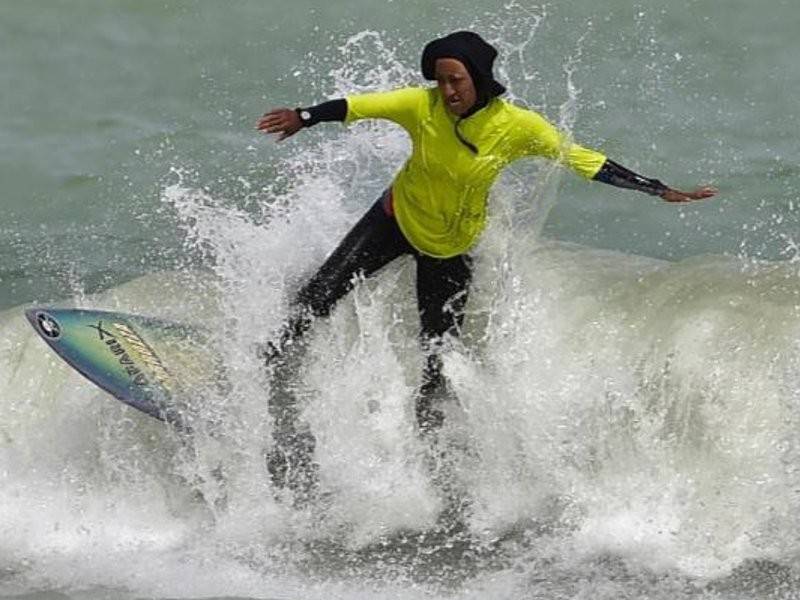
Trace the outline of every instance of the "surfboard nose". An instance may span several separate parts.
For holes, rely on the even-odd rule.
[[[62,331],[61,325],[46,309],[39,307],[36,307],[25,310],[25,316],[36,331],[48,341],[56,340],[60,338]]]
[[[36,316],[37,312],[41,310],[40,308],[30,308],[23,311],[28,321],[34,326],[36,322]]]

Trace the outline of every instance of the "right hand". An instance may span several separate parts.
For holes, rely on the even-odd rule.
[[[257,129],[266,133],[276,133],[280,134],[277,140],[279,142],[293,135],[303,127],[302,121],[300,119],[295,110],[287,108],[278,108],[265,113],[258,122]]]

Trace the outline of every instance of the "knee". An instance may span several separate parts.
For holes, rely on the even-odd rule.
[[[328,317],[335,301],[330,298],[325,286],[311,283],[300,290],[296,296],[294,304],[300,308],[298,309],[309,317]]]
[[[466,300],[467,296],[466,292],[459,292],[442,304],[430,303],[423,305],[420,309],[421,334],[422,340],[441,340],[445,335],[458,336],[464,322]]]
[[[427,352],[436,352],[443,344],[446,336],[458,337],[461,329],[462,319],[453,318],[452,314],[443,313],[439,315],[431,315],[422,313],[421,318],[420,340],[423,349]]]

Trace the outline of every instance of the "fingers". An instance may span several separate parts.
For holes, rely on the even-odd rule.
[[[703,199],[710,198],[716,195],[719,191],[718,189],[712,186],[702,186],[695,191],[695,195],[696,195],[698,199]]]
[[[700,200],[704,200],[714,196],[718,193],[718,189],[712,186],[704,186],[696,188],[693,192],[686,192],[674,189],[670,189],[661,196],[665,201],[673,203],[683,203]]]
[[[277,141],[280,142],[293,135],[302,128],[302,124],[295,110],[283,108],[272,110],[264,114],[258,122],[257,127],[258,130],[268,134],[279,134]]]
[[[283,111],[272,111],[265,114],[257,123],[257,129],[269,133],[275,133],[283,130],[289,125],[289,121],[286,117]]]
[[[692,192],[686,193],[685,194],[689,200],[702,200],[710,198],[714,196],[718,193],[717,189],[711,186],[703,186],[696,189]]]
[[[266,133],[281,133],[291,128],[294,123],[294,119],[297,113],[289,109],[275,109],[264,114],[257,124],[257,129]]]

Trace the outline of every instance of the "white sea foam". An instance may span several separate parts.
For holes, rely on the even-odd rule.
[[[404,135],[390,125],[369,123],[317,138],[302,154],[279,165],[282,180],[263,191],[260,210],[239,209],[188,182],[180,171],[161,196],[165,206],[176,213],[191,245],[207,254],[207,271],[153,274],[99,294],[74,297],[76,304],[207,324],[229,370],[230,393],[216,400],[213,413],[223,418],[218,437],[200,435],[189,450],[163,425],[116,402],[71,371],[38,340],[17,308],[0,314],[0,558],[0,593],[9,594],[39,589],[110,590],[118,596],[226,596],[332,598],[417,598],[444,594],[442,584],[457,585],[459,597],[631,597],[630,586],[653,597],[690,596],[703,582],[724,576],[751,559],[791,565],[798,553],[798,300],[797,266],[706,255],[674,263],[542,239],[542,217],[556,201],[562,171],[549,165],[530,164],[504,178],[493,192],[490,226],[476,251],[476,274],[463,335],[445,354],[445,368],[460,401],[449,408],[444,432],[453,473],[469,507],[465,516],[469,547],[459,554],[460,539],[430,533],[444,502],[426,467],[426,447],[414,431],[411,400],[420,372],[413,262],[402,258],[372,279],[360,282],[329,319],[315,322],[308,357],[300,374],[304,416],[316,438],[324,504],[302,512],[276,500],[263,461],[272,426],[266,403],[269,387],[254,349],[284,321],[290,297],[391,179],[409,148]],[[356,35],[341,49],[350,68],[331,74],[336,94],[413,79],[377,32]],[[561,125],[572,125],[576,103],[562,105]]]

